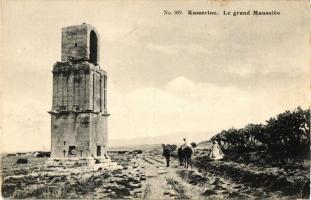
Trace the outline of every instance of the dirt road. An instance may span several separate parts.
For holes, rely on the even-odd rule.
[[[145,170],[145,174],[147,178],[144,189],[142,197],[148,199],[173,199],[178,198],[187,199],[191,198],[196,199],[201,199],[200,193],[200,188],[196,186],[190,184],[182,179],[178,174],[182,169],[175,160],[171,162],[171,167],[165,167],[164,159],[159,156],[151,155],[147,155],[142,158],[138,158],[137,161]]]
[[[142,189],[142,194],[141,198],[150,199],[230,199],[268,198],[289,199],[285,197],[282,197],[277,193],[270,194],[261,188],[253,188],[244,184],[239,184],[229,179],[223,177],[219,174],[207,171],[201,172],[194,168],[190,169],[185,169],[181,167],[176,159],[172,159],[170,168],[165,167],[165,159],[159,154],[146,153],[130,160],[133,165],[140,169],[146,175],[146,180],[143,184]]]

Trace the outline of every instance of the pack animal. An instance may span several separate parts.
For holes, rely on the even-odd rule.
[[[183,163],[184,167],[187,168],[188,168],[190,164],[191,169],[192,167],[191,157],[193,152],[193,151],[191,147],[187,146],[183,148],[181,147],[179,147],[178,152],[178,156],[181,163]]]

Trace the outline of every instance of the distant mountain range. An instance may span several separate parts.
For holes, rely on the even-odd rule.
[[[202,141],[206,141],[210,139],[213,135],[213,133],[205,131],[196,131],[194,132],[180,132],[153,137],[142,137],[126,139],[110,139],[109,141],[109,145],[110,147],[123,146],[130,146],[148,144],[181,144],[183,138],[187,138],[187,142],[189,143],[194,142],[198,143]]]

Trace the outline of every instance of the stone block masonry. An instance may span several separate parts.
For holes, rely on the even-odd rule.
[[[51,113],[51,158],[85,158],[89,157],[98,158],[105,158],[107,152],[108,136],[107,119],[109,115],[107,111],[107,94],[106,90],[107,86],[107,73],[98,66],[99,50],[99,36],[95,28],[87,24],[66,27],[62,29],[62,53],[61,62],[56,62],[53,67],[53,96]]]

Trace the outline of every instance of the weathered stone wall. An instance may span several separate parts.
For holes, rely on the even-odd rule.
[[[89,135],[91,127],[90,126],[90,113],[79,113],[81,114],[73,113],[67,113],[69,114],[52,115],[52,122],[51,153],[51,157],[71,157],[78,156],[85,157],[90,156],[89,146],[90,142],[90,138]],[[71,156],[69,154],[69,146],[76,146],[76,154]]]
[[[95,31],[97,38],[97,61],[99,61],[99,36],[96,31],[95,28],[90,25],[86,24],[81,24],[83,25],[69,26],[62,29],[62,61],[77,60],[75,61],[84,60],[90,60],[90,35],[91,31]]]
[[[101,151],[100,153],[102,157],[107,151],[108,139],[108,129],[107,116],[100,115],[96,114],[92,114],[90,115],[91,123],[95,125],[91,127],[91,141],[90,145],[91,153],[95,156],[97,156],[97,146],[101,146]]]
[[[51,114],[52,114],[52,138],[51,157],[72,157],[79,156],[84,157],[97,155],[97,146],[101,146],[100,153],[102,156],[106,152],[108,132],[107,127],[107,111],[105,105],[105,95],[106,72],[89,62],[80,62],[75,64],[59,62],[54,65],[53,72],[53,102]],[[69,146],[75,146],[75,155],[69,155]]]
[[[106,112],[106,78],[106,72],[93,64],[88,62],[81,62],[74,64],[59,62],[54,65],[53,72],[53,101],[52,110],[57,112],[64,111],[83,111]]]
[[[107,147],[108,138],[107,121],[107,117],[100,114],[90,113],[69,113],[65,114],[57,115],[52,115],[52,122],[51,153],[51,157],[80,157],[97,156],[97,146],[101,146],[101,155],[105,154]],[[70,155],[69,150],[69,146],[75,146],[74,155]]]
[[[88,56],[88,50],[87,27],[85,26],[70,26],[72,27],[67,27],[62,29],[62,61],[67,61],[70,57],[74,59],[76,59],[87,60]]]

